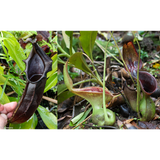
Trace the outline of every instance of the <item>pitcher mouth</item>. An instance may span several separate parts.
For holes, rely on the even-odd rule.
[[[139,77],[140,83],[142,87],[142,88],[145,92],[146,94],[150,95],[155,92],[155,91],[157,88],[157,82],[155,78],[149,73],[144,71],[139,71]]]
[[[155,78],[149,73],[144,71],[139,71],[139,79],[142,90],[148,95],[150,95],[156,91],[157,87],[157,82]],[[135,72],[131,72],[131,75],[135,78],[137,79],[137,71],[133,71]]]
[[[40,80],[42,76],[42,74],[35,74],[33,75],[29,78],[30,82],[36,82]]]
[[[38,45],[37,43],[33,43],[33,48],[28,58],[25,60],[23,61],[26,63],[26,67],[25,72],[26,72],[27,80],[31,83],[36,83],[46,76],[46,74],[47,72],[52,70],[52,66],[50,65],[52,61],[48,59],[47,55],[44,52]]]
[[[44,74],[44,71],[45,65],[42,59],[39,55],[40,54],[36,54],[35,52],[31,58],[29,63],[27,67],[28,67],[27,69],[28,73],[27,71],[28,76],[28,80],[33,83],[37,83],[35,82],[40,81]]]

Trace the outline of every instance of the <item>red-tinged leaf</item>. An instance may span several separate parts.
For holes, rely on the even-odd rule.
[[[76,89],[72,89],[72,92],[75,94],[80,96],[81,97],[82,97],[91,103],[92,106],[95,106],[101,108],[103,103],[103,88],[99,87],[85,87],[87,88]],[[106,90],[105,91],[105,96],[106,94],[105,98],[106,104],[113,98],[113,95],[111,93]]]
[[[90,102],[90,103],[92,106],[93,107],[92,120],[93,123],[99,125],[99,126],[108,125],[112,125],[114,124],[116,119],[115,115],[111,110],[107,109],[106,110],[108,118],[108,120],[105,120],[104,113],[104,111],[102,107],[103,103],[103,88],[99,87],[85,87],[87,88],[75,89],[74,88],[71,90],[74,94],[78,95],[83,98]],[[106,104],[110,101],[112,100],[113,96],[111,93],[106,90],[105,91],[105,98]]]
[[[132,70],[137,70],[138,66],[138,59],[139,57],[137,52],[132,42],[127,42],[129,43],[125,43],[123,46],[123,57],[124,61],[126,64],[130,72],[134,71]],[[142,61],[140,60],[139,70],[140,68],[141,70],[142,65]]]

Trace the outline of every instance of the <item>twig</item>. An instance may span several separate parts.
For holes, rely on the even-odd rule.
[[[5,95],[9,96],[13,94],[14,93],[16,92],[14,91],[8,93]]]
[[[42,98],[53,103],[57,104],[57,100],[44,96]]]

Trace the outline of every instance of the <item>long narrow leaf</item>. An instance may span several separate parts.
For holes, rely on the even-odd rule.
[[[0,104],[5,104],[10,102],[7,95],[4,93],[3,94],[3,95],[1,99],[0,100]],[[3,91],[2,87],[0,87],[0,95],[1,95]]]
[[[57,54],[56,54],[51,58],[53,62],[52,63],[52,71],[51,71],[47,73],[47,77],[51,76],[53,73],[57,71]]]
[[[73,36],[72,38],[73,34],[73,31],[65,31],[65,32],[69,37],[69,43],[70,41],[69,46],[70,55],[72,55],[74,52],[75,54],[75,52],[72,46],[72,40]]]
[[[72,46],[72,42],[71,38],[73,33],[73,31],[62,31],[62,33],[64,40],[65,43],[67,48],[70,50],[70,55],[72,55],[72,53],[76,53],[75,52]]]
[[[26,57],[23,51],[23,50],[18,42],[12,34],[8,32],[2,31],[3,35],[6,38],[3,40],[5,47],[6,45],[7,51],[8,49],[8,54],[12,57],[17,64],[18,66],[21,70],[22,71],[26,70],[25,69],[25,63],[22,61],[26,59]]]
[[[9,77],[8,77],[5,82],[3,86],[3,88],[2,92],[0,96],[0,99],[2,99],[6,86],[6,85],[8,81]]]
[[[43,121],[49,129],[57,129],[57,118],[54,114],[50,112],[45,108],[39,105],[39,107],[37,109]]]
[[[46,83],[44,93],[46,92],[57,84],[57,72],[56,72],[51,76],[49,77]]]
[[[80,37],[79,37],[82,47],[84,51],[91,59],[92,60],[93,60],[92,53],[92,52],[94,45],[97,35],[97,31],[80,31]]]

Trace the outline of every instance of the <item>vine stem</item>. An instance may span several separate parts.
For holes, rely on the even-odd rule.
[[[104,50],[104,64],[103,77],[103,108],[105,121],[107,122],[109,118],[107,114],[106,106],[105,99],[105,87],[106,89],[105,84],[105,79],[106,65],[106,53]],[[110,41],[111,37],[110,38],[108,42],[107,43],[105,51],[106,50],[107,50],[108,45]]]
[[[139,72],[140,58],[140,48],[141,50],[139,43],[137,39],[136,38],[137,45],[138,43],[139,51],[138,63],[137,76],[137,106],[138,112],[137,110],[138,118],[140,118],[140,109],[139,111],[140,107],[140,87],[139,76]],[[132,30],[132,32],[135,38],[135,34]]]
[[[62,48],[58,43],[57,41],[57,46],[59,51],[60,51],[64,54],[65,54],[66,57],[70,58],[70,55],[62,49]]]

